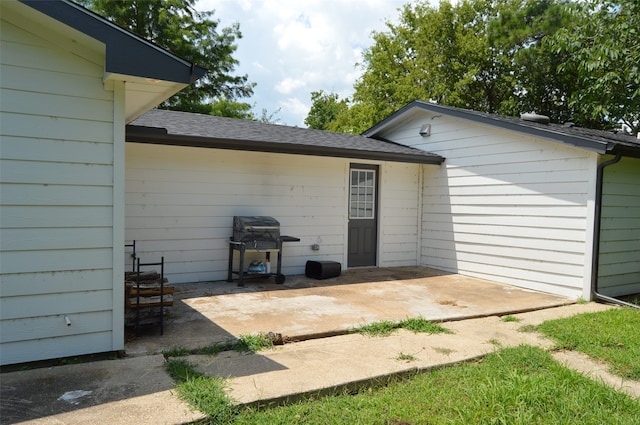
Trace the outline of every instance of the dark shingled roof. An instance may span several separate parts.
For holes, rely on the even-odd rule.
[[[364,132],[363,135],[374,138],[381,134],[388,128],[401,120],[406,113],[413,109],[419,109],[473,121],[478,123],[491,125],[510,130],[516,131],[530,135],[595,151],[601,154],[620,154],[624,156],[640,157],[640,142],[636,137],[624,134],[607,131],[589,129],[560,124],[544,124],[520,119],[522,118],[491,114],[419,101],[415,101],[402,108],[379,123]]]
[[[126,140],[130,142],[198,147],[308,155],[430,164],[439,164],[445,161],[443,157],[420,150],[385,140],[370,139],[361,135],[352,135],[280,125],[191,113],[154,109],[126,126]]]

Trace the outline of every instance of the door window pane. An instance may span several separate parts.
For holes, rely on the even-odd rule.
[[[375,170],[351,170],[350,195],[350,212],[351,218],[359,218],[374,219],[375,193]]]

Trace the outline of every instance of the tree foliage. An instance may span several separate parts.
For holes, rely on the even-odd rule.
[[[575,111],[566,101],[577,88],[576,71],[570,69],[562,73],[557,71],[558,67],[567,60],[567,53],[558,53],[549,48],[544,41],[558,32],[561,28],[573,26],[574,22],[567,9],[567,4],[553,0],[529,1],[515,1],[505,4],[498,17],[488,24],[488,41],[490,46],[498,52],[501,59],[505,65],[503,69],[509,73],[510,84],[508,90],[504,93],[499,113],[516,116],[523,112],[536,112],[550,117],[553,121],[564,122],[574,119]]]
[[[554,38],[548,40],[553,51],[566,59],[557,67],[561,73],[576,71],[579,87],[568,99],[568,103],[581,113],[591,122],[599,123],[603,127],[612,127],[622,120],[636,135],[640,128],[640,3],[636,0],[591,0],[586,2],[574,4],[572,11],[576,17],[576,25],[561,29]]]
[[[401,8],[396,23],[388,22],[386,31],[373,33],[373,45],[363,52],[362,75],[355,83],[353,98],[341,100],[334,96],[331,102],[349,105],[330,122],[323,122],[325,128],[346,132],[361,132],[413,100],[419,99],[467,109],[516,116],[524,112],[535,112],[547,115],[555,122],[571,121],[581,126],[593,128],[607,128],[621,120],[637,131],[637,122],[640,116],[639,58],[640,7],[635,0],[590,0],[586,3],[567,0],[460,0],[455,5],[443,0],[437,7],[425,2],[411,2]],[[312,95],[314,116],[326,106],[326,99]]]
[[[230,118],[250,120],[254,120],[254,116],[252,111],[252,107],[249,103],[233,101],[223,97],[222,97],[208,105],[209,109],[207,113],[211,115]]]
[[[339,100],[338,94],[332,93],[325,93],[323,90],[311,92],[312,106],[304,122],[310,129],[331,130],[331,124],[337,120],[338,116],[348,110],[348,105],[346,100]]]
[[[209,70],[204,77],[163,103],[160,107],[192,112],[209,113],[211,106],[206,104],[215,99],[233,99],[252,96],[254,84],[248,82],[248,76],[236,76],[232,74],[238,62],[233,56],[237,47],[234,42],[242,36],[237,22],[230,27],[219,29],[219,21],[211,19],[214,11],[198,12],[194,7],[196,0],[81,0],[82,3],[121,26],[189,61]]]

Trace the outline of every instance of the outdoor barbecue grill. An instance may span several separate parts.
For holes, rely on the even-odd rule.
[[[275,283],[282,284],[286,280],[281,271],[282,255],[282,242],[300,241],[299,238],[280,235],[280,223],[272,217],[266,216],[235,216],[233,220],[233,234],[229,242],[229,260],[227,281],[232,282],[234,273],[238,275],[238,286],[244,286],[244,279],[247,275],[252,277],[259,276],[275,276]],[[247,252],[255,252],[264,253],[266,264],[260,263],[263,267],[256,267],[253,263],[245,271],[245,256]],[[271,252],[277,252],[277,259],[276,272],[272,274],[270,264]],[[240,251],[238,271],[233,269],[234,251]]]
[[[249,247],[255,249],[280,249],[280,223],[272,217],[264,216],[235,216],[233,222],[233,241],[245,243]]]

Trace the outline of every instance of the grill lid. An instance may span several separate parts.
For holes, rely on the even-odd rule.
[[[265,216],[234,216],[233,241],[243,242],[254,248],[265,249],[277,248],[280,242],[280,225],[278,221],[271,217]]]
[[[272,217],[266,216],[234,216],[234,232],[249,232],[254,231],[275,230],[279,230],[280,224],[277,220]]]

